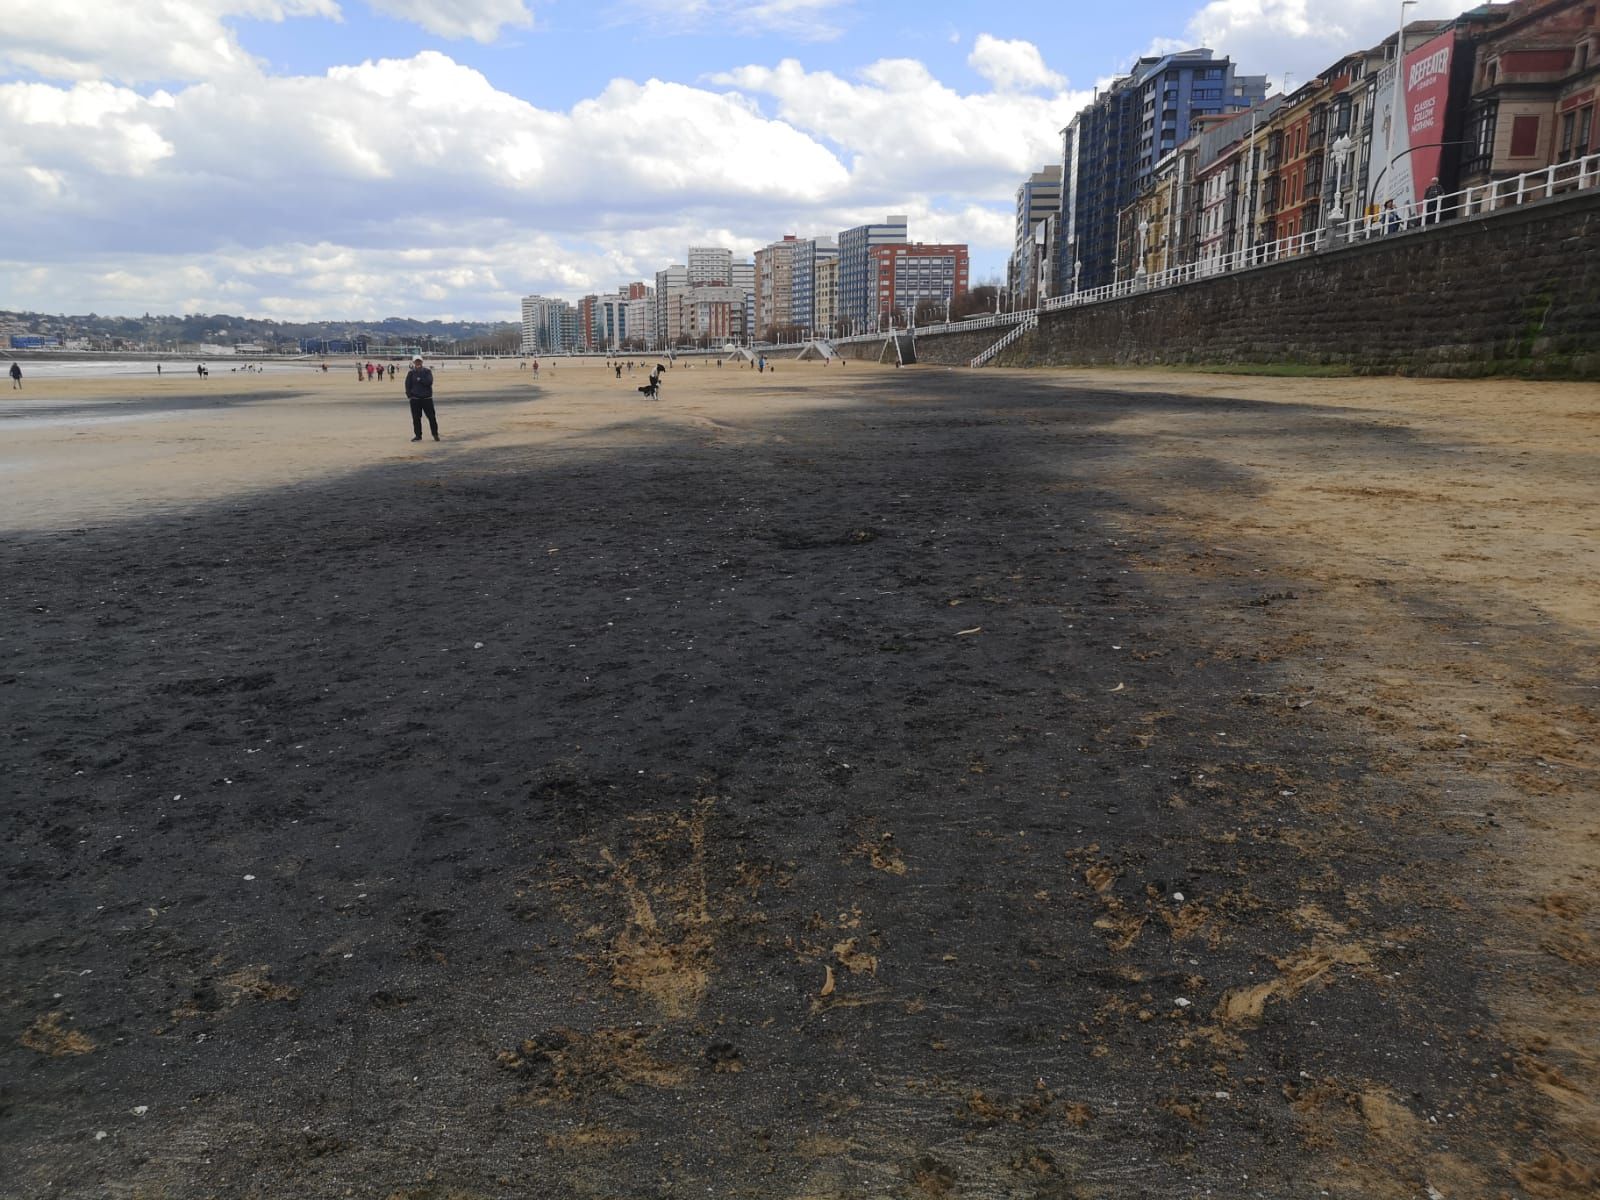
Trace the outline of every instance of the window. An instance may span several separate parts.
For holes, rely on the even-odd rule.
[[[1541,117],[1535,114],[1527,114],[1513,116],[1511,135],[1510,158],[1530,158],[1537,155],[1540,136]]]
[[[1591,143],[1593,120],[1593,106],[1588,106],[1581,109],[1578,115],[1576,142],[1574,153],[1576,157],[1585,157],[1589,152]]]
[[[1560,161],[1566,161],[1572,157],[1572,153],[1576,120],[1576,113],[1568,112],[1562,116],[1560,147]]]
[[[1489,170],[1492,164],[1497,120],[1497,106],[1491,102],[1475,110],[1469,115],[1466,139],[1468,143],[1468,158],[1462,168],[1468,172],[1480,172]]]

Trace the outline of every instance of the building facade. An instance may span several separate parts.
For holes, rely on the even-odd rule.
[[[743,328],[747,339],[754,337],[755,323],[754,303],[755,299],[755,265],[753,261],[747,262],[735,261],[732,266],[731,282],[734,287],[743,293],[745,307]]]
[[[828,336],[837,332],[838,319],[838,282],[839,260],[836,254],[816,262],[815,275],[814,328],[820,336]]]
[[[871,251],[876,323],[906,325],[913,321],[918,305],[926,302],[948,310],[949,303],[968,292],[969,247],[955,244],[931,245],[916,243],[907,245],[890,244],[873,247]]]
[[[718,247],[690,246],[687,251],[686,269],[690,286],[703,284],[729,286],[732,282],[733,255],[731,250]]]
[[[655,273],[655,301],[653,327],[656,347],[670,347],[676,345],[682,331],[679,316],[679,301],[689,285],[689,270],[686,264],[674,264]]]
[[[580,299],[578,303],[580,350],[592,350],[601,345],[599,338],[599,297],[593,294],[589,294]]]
[[[1063,129],[1062,189],[1051,271],[1051,292],[1072,291],[1075,282],[1086,290],[1116,281],[1120,248],[1128,243],[1120,222],[1141,191],[1153,182],[1156,166],[1188,139],[1199,119],[1249,109],[1265,99],[1266,77],[1238,75],[1231,61],[1205,48],[1140,59],[1131,74],[1115,81]]]
[[[521,332],[520,351],[524,354],[541,354],[562,353],[577,349],[578,315],[577,308],[568,301],[535,295],[522,298],[521,304]]]
[[[688,344],[704,347],[713,347],[730,341],[737,342],[744,338],[745,297],[741,290],[731,285],[703,284],[689,289],[681,300],[682,324]]]
[[[769,339],[779,332],[793,327],[793,279],[795,258],[802,243],[795,235],[785,235],[782,239],[757,251],[755,257],[754,338]]]
[[[1517,0],[1502,25],[1479,33],[1465,124],[1466,155],[1461,165],[1461,186],[1476,185],[1580,158],[1595,151],[1600,142],[1595,117],[1600,76],[1600,16],[1593,0]]]
[[[823,237],[803,240],[797,246],[792,255],[791,318],[795,326],[803,326],[809,329],[827,328],[817,315],[817,274],[823,264],[837,261],[838,249],[833,237]]]
[[[842,231],[838,238],[838,292],[836,324],[841,320],[850,328],[866,329],[871,327],[877,318],[876,278],[872,252],[877,247],[888,245],[904,245],[907,241],[907,218],[903,215],[889,215],[883,223],[862,225]]]
[[[1042,271],[1045,261],[1042,256],[1048,236],[1048,224],[1056,218],[1060,208],[1062,185],[1062,165],[1052,164],[1035,173],[1019,187],[1016,196],[1016,218],[1012,254],[1009,260],[1007,278],[1013,308],[1032,308],[1039,298]]]

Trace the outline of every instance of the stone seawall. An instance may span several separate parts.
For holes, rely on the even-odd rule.
[[[967,366],[972,359],[995,344],[1011,331],[1012,325],[990,327],[977,331],[916,336],[917,362],[928,364]]]
[[[1312,364],[1344,366],[1359,372],[1466,376],[1500,374],[1600,378],[1600,192],[1590,191],[1496,215],[1356,244],[1322,254],[1115,301],[1042,314],[1039,329],[1000,354],[994,365],[1031,366],[1129,364]],[[967,362],[1004,332],[986,340],[967,333],[917,338],[921,362]]]

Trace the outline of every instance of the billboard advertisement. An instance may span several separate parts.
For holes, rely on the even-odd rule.
[[[1401,173],[1408,178],[1412,199],[1421,198],[1430,183],[1439,176],[1445,138],[1445,119],[1449,98],[1455,40],[1453,33],[1446,33],[1405,56],[1405,118],[1404,127],[1409,155],[1410,171]]]
[[[1375,122],[1385,164],[1392,164],[1376,191],[1378,204],[1391,199],[1402,215],[1412,213],[1432,180],[1440,175],[1455,48],[1454,32],[1447,32],[1406,54],[1401,65],[1399,96],[1401,104],[1400,119],[1395,121],[1395,66],[1392,62],[1381,71],[1377,84]]]

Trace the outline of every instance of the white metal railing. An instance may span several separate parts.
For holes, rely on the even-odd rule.
[[[1005,326],[1015,327],[970,363],[981,367],[1037,325],[1039,313],[1097,303],[1256,268],[1330,250],[1349,243],[1408,233],[1453,221],[1484,218],[1577,191],[1600,188],[1600,156],[1599,152],[1508,178],[1480,184],[1406,206],[1342,217],[1317,229],[1097,287],[1042,300],[1037,308],[994,314],[903,331],[875,332],[832,339],[835,345],[881,341],[903,332],[927,335],[965,332]]]
[[[1034,313],[1033,308],[958,320],[934,325],[920,326],[831,338],[834,345],[880,342],[897,335],[911,334],[916,335],[974,331],[1001,326],[1009,326],[1025,320]]]
[[[978,355],[971,361],[970,366],[975,368],[984,366],[1001,352],[1027,334],[1037,328],[1039,323],[1038,312],[1034,310],[1027,313],[1022,321],[1007,332],[1001,339]]]
[[[1572,192],[1600,187],[1600,152],[1508,178],[1485,183],[1399,207],[1370,211],[1330,222],[1318,229],[1123,280],[1108,285],[1042,300],[1039,311],[1051,311],[1118,298],[1254,268],[1331,249],[1344,244],[1406,233],[1457,220],[1482,218]]]
[[[1349,240],[1363,240],[1413,230],[1464,218],[1481,217],[1570,193],[1600,187],[1600,152],[1503,179],[1491,181],[1432,198],[1425,198],[1402,208],[1363,213],[1334,226]]]

